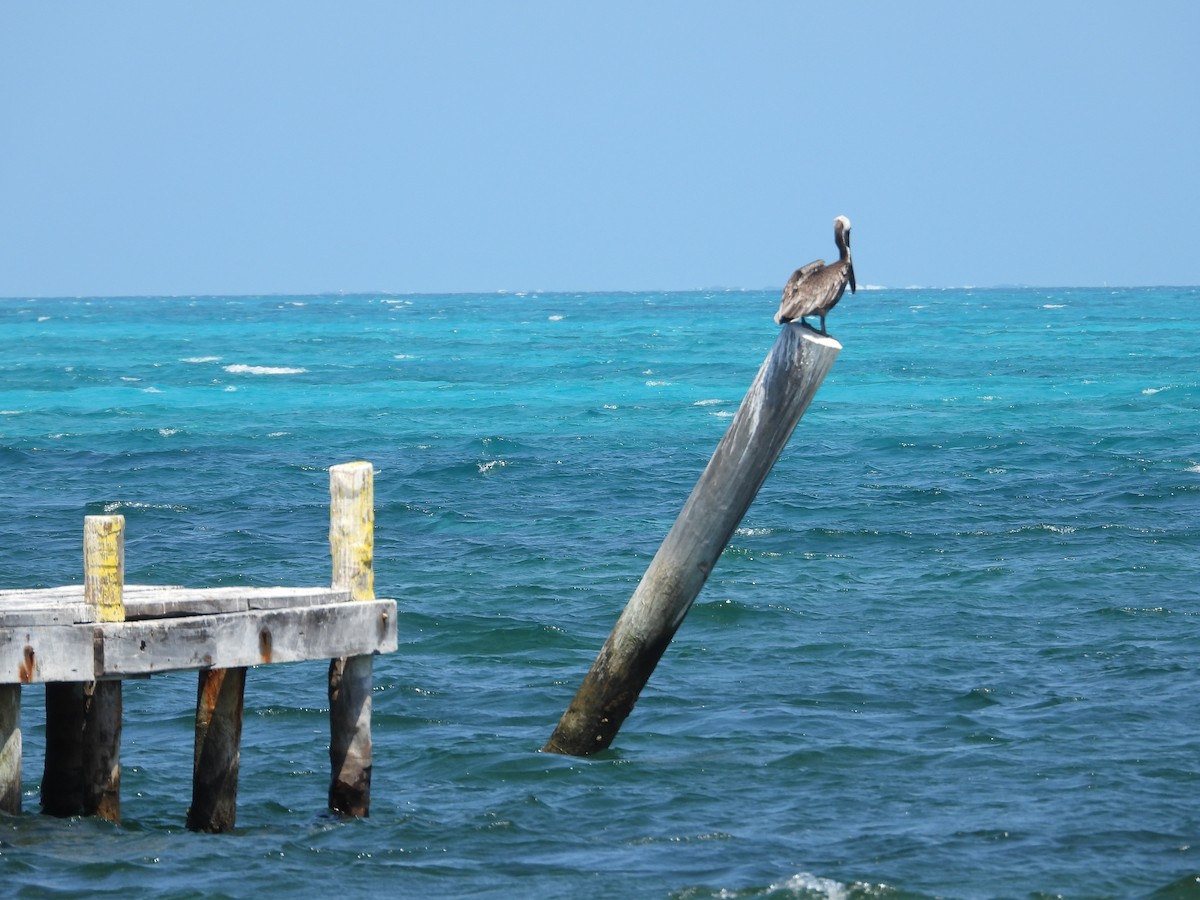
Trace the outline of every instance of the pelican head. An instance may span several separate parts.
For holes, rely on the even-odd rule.
[[[848,248],[850,242],[851,222],[846,216],[839,216],[834,219],[835,239],[836,243],[840,246],[844,243]]]

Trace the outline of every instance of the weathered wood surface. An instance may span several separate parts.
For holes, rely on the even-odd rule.
[[[87,606],[94,608],[97,622],[121,622],[125,620],[123,598],[124,576],[124,534],[125,520],[122,515],[108,516],[86,516],[84,527],[84,599]]]
[[[0,684],[9,684],[55,682],[77,682],[95,680],[95,670],[93,625],[35,625],[0,628]]]
[[[20,814],[22,806],[22,737],[20,727],[20,684],[0,685],[0,813]]]
[[[369,816],[372,763],[372,744],[371,729],[373,662],[371,656],[347,653],[331,660],[329,669],[330,737],[331,778],[328,798],[329,808],[344,815]],[[333,587],[349,589],[354,606],[374,603],[373,558],[374,535],[373,466],[367,462],[354,462],[330,467],[330,544]]]
[[[238,588],[192,589],[144,587],[130,590],[124,605],[128,620],[122,623],[52,624],[53,620],[42,615],[36,604],[73,595],[55,588],[25,606],[24,617],[43,624],[0,624],[0,684],[88,680],[182,669],[237,666],[388,652],[397,649],[395,601],[378,600],[366,605],[348,603],[349,590],[334,588]],[[201,615],[184,613],[211,609],[217,612]],[[0,596],[0,606],[12,599]]]
[[[118,682],[59,683],[46,684],[46,742],[41,794],[43,812],[57,816],[97,815],[112,821],[120,821],[119,790],[120,780],[119,751],[121,731],[122,684]]]
[[[198,678],[192,802],[187,815],[187,826],[190,830],[214,833],[230,832],[235,825],[246,667],[200,671]]]
[[[329,675],[331,779],[328,802],[330,809],[348,816],[369,816],[372,763],[371,717],[372,713],[373,656],[357,655],[331,660]]]
[[[227,614],[141,621],[97,626],[96,678],[117,677],[173,670],[224,668],[337,657],[342,655],[390,652],[397,648],[395,601],[380,600],[362,603],[335,603]]]
[[[125,585],[123,595],[126,620],[246,611],[346,601],[350,599],[350,590],[327,587],[258,587],[238,586],[200,589],[177,586]],[[60,587],[20,590],[0,590],[0,628],[28,625],[80,624],[98,621],[95,608],[85,602],[83,584]]]
[[[550,739],[543,750],[583,756],[608,748],[640,693],[841,349],[839,342],[798,324],[784,325],[720,443]]]
[[[59,816],[94,815],[115,822],[120,820],[120,747],[122,724],[122,684],[118,681],[105,683],[90,680],[80,683],[48,686],[46,693],[46,748],[42,795],[44,812]],[[83,527],[84,602],[94,613],[95,621],[112,626],[124,623],[123,587],[124,577],[124,516],[87,516]],[[29,644],[21,652],[28,669],[28,656],[38,657]],[[57,626],[73,629],[77,626]]]

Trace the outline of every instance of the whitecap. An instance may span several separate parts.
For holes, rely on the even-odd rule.
[[[290,432],[282,431],[277,431],[269,433],[266,437],[275,438],[286,436],[290,434]]]
[[[740,536],[764,536],[772,533],[772,529],[763,527],[738,527],[735,533]]]
[[[163,392],[161,390],[153,386],[142,389],[142,392],[152,394],[159,394]]]
[[[158,432],[161,436],[165,437],[169,437],[174,435],[178,433],[178,429],[170,428],[161,428]]]
[[[615,410],[619,408],[616,404],[603,404],[603,408],[607,410]]]
[[[732,411],[726,410],[709,413],[710,415],[721,418],[729,418],[733,417],[735,413]]]
[[[1163,391],[1168,390],[1171,386],[1163,386],[1165,387],[1143,389],[1141,392],[1144,395],[1153,395]]]
[[[495,469],[504,467],[509,464],[506,460],[501,459],[482,462],[477,464],[480,474],[487,474]]]
[[[705,399],[703,400],[695,401],[693,405],[696,406],[706,406],[719,405],[725,403],[726,401],[719,399]]]
[[[669,386],[671,383],[668,381],[653,380],[649,380],[645,383],[647,387],[660,387]]]
[[[1058,309],[1065,308],[1065,304],[1043,304],[1041,308],[1044,309]]]
[[[306,368],[294,367],[282,367],[256,366],[241,364],[223,366],[225,371],[234,374],[272,375],[299,374],[307,372]]]
[[[26,410],[0,410],[0,415],[14,416],[23,414],[27,412]]]
[[[558,321],[562,321],[564,318],[564,316],[559,314],[556,314],[548,316],[548,320],[557,322]]]
[[[793,892],[802,896],[813,895],[824,897],[828,900],[847,900],[849,893],[848,886],[833,879],[818,876],[804,872],[793,875],[782,884],[773,884],[769,886],[768,892],[784,891]]]
[[[393,358],[397,360],[406,360],[415,359],[416,357],[410,354],[395,354]]]
[[[126,382],[140,382],[142,379],[138,377],[128,376],[121,376],[119,380]]]
[[[49,316],[39,316],[36,320],[38,323],[42,322],[49,321],[51,317]]]
[[[178,505],[142,502],[138,501],[112,501],[104,504],[103,509],[106,514],[113,514],[118,512],[123,509],[132,509],[141,510],[158,509],[174,511],[186,511],[188,507]]]
[[[203,356],[201,357],[190,357],[181,359],[180,362],[196,364],[200,364],[220,361],[221,357],[217,356]]]
[[[1200,474],[1200,464],[1196,464],[1188,467],[1185,471],[1196,474]]]

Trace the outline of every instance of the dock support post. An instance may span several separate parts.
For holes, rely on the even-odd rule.
[[[46,688],[46,748],[42,792],[42,807],[44,812],[56,816],[93,815],[118,823],[120,816],[120,776],[119,753],[122,721],[122,682],[118,680],[83,683],[47,683]],[[125,619],[123,600],[124,568],[124,516],[85,516],[84,539],[84,594],[86,602],[94,608],[96,623],[121,622]]]
[[[372,757],[371,731],[373,656],[363,655],[331,660],[329,671],[331,781],[329,791],[329,808],[344,815],[369,816]],[[333,587],[351,590],[351,601],[374,600],[373,577],[373,466],[367,462],[352,462],[330,467],[330,537]]]
[[[187,813],[187,828],[193,831],[220,833],[231,831],[235,824],[246,667],[206,669],[199,673],[196,714],[192,804]]]
[[[22,806],[22,737],[20,727],[21,684],[2,684],[0,688],[0,813],[20,814]]]
[[[658,662],[841,349],[839,342],[796,323],[784,325],[714,454],[543,751],[585,756],[609,747]]]

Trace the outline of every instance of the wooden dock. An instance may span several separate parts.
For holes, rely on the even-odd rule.
[[[84,584],[33,590],[0,590],[0,813],[21,811],[22,750],[19,713],[22,684],[46,685],[46,759],[41,791],[43,812],[56,815],[96,815],[119,821],[121,679],[179,670],[199,670],[193,791],[187,826],[200,831],[228,831],[234,825],[243,693],[247,668],[274,663],[329,659],[331,809],[353,815],[368,815],[371,759],[370,734],[372,658],[397,648],[396,602],[373,597],[373,471],[369,463],[349,463],[330,469],[332,586],[191,588],[124,584],[124,517],[92,516],[84,518]]]

